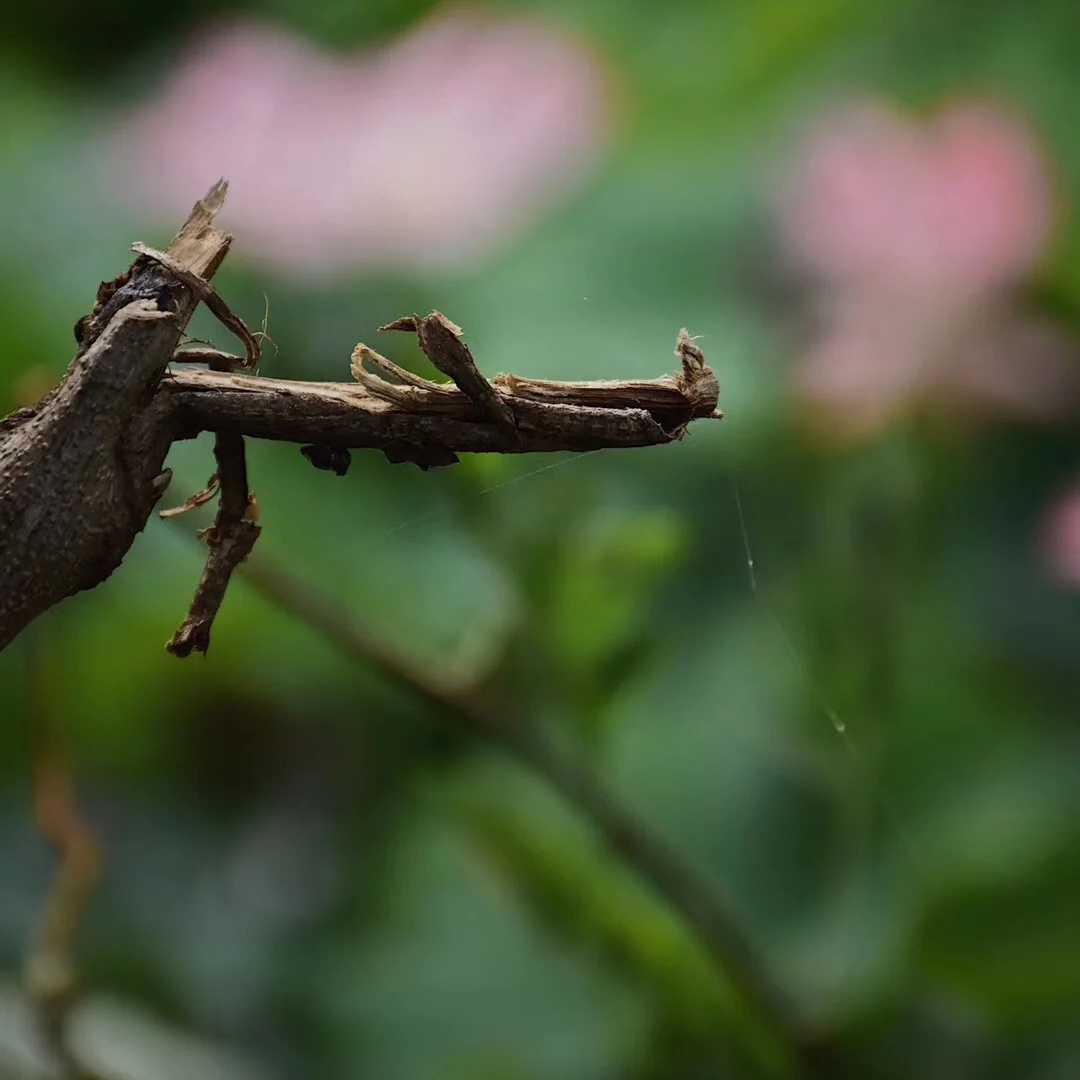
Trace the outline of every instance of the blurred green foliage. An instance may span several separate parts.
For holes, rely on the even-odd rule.
[[[274,375],[340,379],[351,345],[394,316],[438,307],[464,326],[481,366],[549,378],[651,377],[664,371],[680,324],[702,335],[728,418],[666,449],[538,461],[474,460],[429,475],[358,454],[346,480],[312,472],[293,446],[250,447],[268,554],[345,599],[395,645],[454,674],[491,675],[525,708],[570,741],[732,901],[779,977],[839,1043],[849,1076],[1063,1078],[1080,1075],[1080,599],[1047,581],[1032,542],[1041,513],[1080,461],[1080,438],[1073,432],[994,428],[964,434],[913,425],[854,450],[827,453],[808,438],[785,389],[792,351],[781,288],[771,268],[763,188],[806,112],[851,87],[874,89],[918,108],[972,87],[1018,103],[1048,141],[1066,207],[1080,190],[1080,142],[1075,123],[1080,25],[1072,0],[953,2],[820,0],[521,2],[587,35],[608,59],[624,88],[622,141],[596,184],[494,262],[470,274],[350,281],[322,292],[277,282],[233,252],[218,287],[254,325],[269,295]],[[741,1010],[678,919],[535,780],[444,724],[239,583],[225,602],[209,659],[178,663],[162,650],[198,579],[202,553],[183,527],[154,521],[110,583],[51,612],[0,657],[0,959],[15,971],[45,890],[50,859],[28,815],[31,695],[59,719],[106,854],[106,875],[84,934],[83,962],[90,985],[141,1002],[176,1025],[226,1040],[279,1077],[478,1080],[744,1076],[730,1032]],[[67,1],[18,6],[0,52],[0,407],[61,372],[72,350],[71,327],[147,226],[101,195],[93,133],[103,112],[146,93],[173,52],[218,4],[88,6]],[[408,25],[426,4],[256,1],[243,5],[335,46],[375,41]],[[1033,299],[1067,323],[1080,321],[1080,225],[1067,216]],[[175,447],[173,495],[195,489],[212,467],[208,442]],[[742,517],[759,587],[750,589]]]

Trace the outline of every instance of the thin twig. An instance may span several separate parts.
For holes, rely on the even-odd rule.
[[[68,1021],[79,990],[74,954],[77,935],[100,874],[100,851],[91,828],[81,816],[74,794],[72,776],[60,748],[60,737],[54,728],[39,648],[41,638],[29,640],[30,712],[34,728],[34,813],[39,829],[57,851],[59,861],[25,965],[25,986],[35,1011],[42,1042],[63,1080],[93,1080],[92,1074],[80,1064],[69,1043]]]
[[[719,897],[665,842],[603,786],[602,781],[583,764],[563,754],[531,724],[514,714],[506,703],[497,704],[474,691],[465,690],[440,679],[391,648],[334,597],[304,584],[280,567],[261,559],[246,563],[241,576],[265,597],[323,634],[354,658],[376,670],[439,712],[495,743],[548,781],[591,822],[609,848],[646,879],[698,935],[722,975],[739,989],[755,1011],[778,1035],[801,1071],[811,1076],[817,1067],[818,1042],[806,1028],[789,996],[775,982],[764,961],[740,927],[729,903]]]
[[[461,386],[434,383],[404,371],[365,345],[358,345],[351,360],[355,383],[309,382],[262,378],[233,371],[173,370],[161,385],[176,407],[180,418],[178,437],[193,437],[203,430],[226,430],[256,438],[327,445],[347,449],[377,449],[394,461],[412,461],[424,467],[454,463],[462,452],[528,453],[662,445],[682,439],[688,424],[696,418],[719,418],[717,381],[684,329],[676,345],[681,371],[651,380],[610,380],[587,382],[555,382],[502,374],[488,382],[469,360],[456,367],[426,337],[427,347],[459,379]],[[176,360],[196,358],[217,368],[234,368],[241,358],[208,350],[178,352]],[[445,317],[435,313],[419,322],[431,328],[441,327]],[[447,330],[445,344],[458,339]]]
[[[221,431],[216,437],[215,450],[220,497],[219,508],[215,524],[203,534],[209,548],[207,563],[187,616],[166,647],[174,655],[184,657],[195,651],[206,653],[209,647],[212,625],[223,600],[233,572],[249,555],[260,533],[260,527],[256,524],[257,504],[248,487],[244,444],[242,436]]]
[[[479,371],[469,349],[464,343],[462,329],[438,312],[434,312],[423,318],[409,317],[381,327],[381,331],[415,331],[421,349],[435,367],[453,380],[454,384],[476,405],[480,412],[498,425],[513,438],[516,432],[514,414],[507,403]]]
[[[219,482],[217,473],[213,473],[208,479],[205,487],[191,496],[182,504],[159,512],[159,518],[168,519],[181,515],[208,503],[214,498],[219,489]]]

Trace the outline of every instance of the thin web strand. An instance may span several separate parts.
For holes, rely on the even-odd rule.
[[[847,724],[813,679],[804,656],[800,652],[770,598],[759,585],[756,564],[753,554],[738,480],[733,466],[729,466],[734,499],[746,564],[750,590],[757,602],[761,603],[775,628],[789,662],[807,687],[817,708],[828,721],[844,747],[861,779],[867,786],[871,798],[885,814],[893,831],[902,844],[913,867],[918,870],[923,861],[918,846],[895,806],[873,781],[870,770]]]
[[[597,449],[574,454],[570,457],[537,468],[525,473],[489,486],[477,492],[452,500],[449,504],[435,507],[388,529],[382,536],[385,538],[444,514],[450,514],[460,506],[500,490],[533,478],[541,474],[569,465],[598,452]]]

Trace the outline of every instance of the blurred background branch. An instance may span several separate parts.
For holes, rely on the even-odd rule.
[[[806,1028],[794,1002],[774,980],[764,960],[746,936],[715,883],[706,883],[656,834],[613,794],[585,764],[565,754],[536,724],[535,718],[519,712],[508,702],[495,700],[483,687],[452,684],[433,678],[387,645],[348,608],[336,601],[331,594],[311,587],[280,567],[257,558],[243,566],[243,579],[288,614],[297,617],[362,664],[373,667],[385,678],[415,695],[447,719],[461,724],[481,738],[491,741],[542,777],[586,819],[612,851],[643,877],[688,924],[716,963],[721,979],[730,981],[748,1005],[752,1021],[779,1035],[784,1050],[807,1076],[819,1075],[825,1043]],[[751,1049],[756,1052],[769,1042],[751,1028]]]
[[[72,776],[62,746],[64,738],[53,713],[55,697],[48,684],[49,659],[42,654],[49,627],[42,627],[26,641],[28,688],[32,727],[30,732],[35,758],[33,785],[34,816],[39,830],[56,851],[58,861],[25,964],[25,990],[35,1010],[38,1031],[58,1080],[96,1080],[78,1059],[71,1046],[69,1020],[80,987],[75,958],[77,937],[100,874],[101,854],[92,830],[78,809]]]

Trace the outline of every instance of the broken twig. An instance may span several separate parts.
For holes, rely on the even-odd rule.
[[[507,403],[479,371],[468,348],[464,343],[462,330],[436,310],[424,318],[404,318],[379,329],[383,331],[415,331],[421,349],[435,367],[451,378],[464,395],[476,405],[479,411],[513,437],[516,430],[514,415]]]
[[[717,416],[717,383],[686,330],[678,338],[679,373],[659,379],[573,383],[481,374],[458,326],[439,312],[397,320],[382,329],[413,332],[434,366],[453,381],[443,385],[415,376],[362,344],[353,352],[353,383],[300,382],[256,377],[262,333],[251,332],[208,282],[229,249],[231,238],[212,227],[227,190],[221,181],[197,205],[167,251],[136,244],[137,259],[128,271],[100,287],[94,310],[77,324],[80,351],[63,383],[34,408],[21,410],[0,421],[0,648],[56,600],[99,583],[119,564],[169,480],[163,461],[173,441],[215,432],[223,505],[211,531],[209,560],[190,612],[169,646],[178,655],[204,650],[231,571],[249,553],[258,530],[247,495],[243,437],[296,441],[313,466],[344,476],[353,450],[372,449],[424,469],[453,465],[461,452],[530,453],[660,445],[681,439],[692,419]],[[201,301],[244,345],[243,357],[209,348],[178,348],[186,323]],[[199,505],[212,496],[209,486],[178,509]],[[194,362],[206,363],[208,371],[190,369]],[[226,480],[226,459],[235,481]]]
[[[245,358],[240,366],[249,370],[257,369],[261,356],[261,347],[257,337],[238,316],[234,314],[213,286],[206,280],[184,266],[182,262],[165,252],[159,251],[137,241],[132,246],[133,250],[160,265],[190,289],[203,302],[216,318],[240,340],[245,349]]]
[[[215,524],[203,534],[209,549],[206,565],[187,616],[167,645],[168,652],[184,658],[194,651],[206,653],[209,647],[212,625],[225,595],[232,573],[249,555],[261,530],[257,523],[257,502],[248,489],[244,442],[240,435],[222,432],[216,436],[215,446],[221,495]]]

